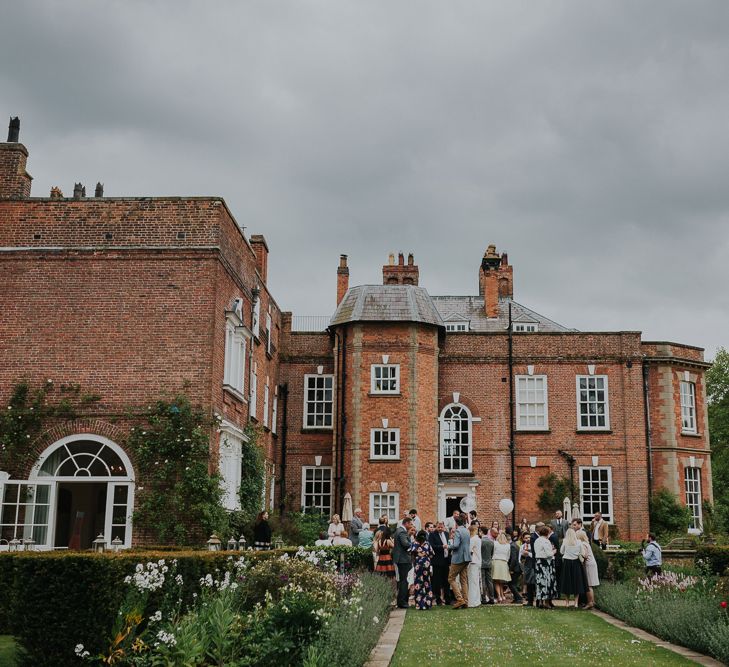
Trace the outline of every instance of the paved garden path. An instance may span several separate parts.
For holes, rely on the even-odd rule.
[[[451,666],[466,667],[486,661],[504,664],[533,664],[602,667],[606,665],[634,666],[657,665],[696,665],[694,661],[656,644],[646,636],[641,638],[589,612],[563,609],[545,611],[511,605],[459,610],[439,607],[427,612],[419,612],[413,609],[392,616],[380,643],[383,651],[373,653],[370,665],[387,666],[392,647],[397,645],[391,663],[393,667],[422,667],[427,663],[445,667]],[[402,623],[402,630],[398,640],[395,632]],[[704,664],[720,664],[713,661]]]

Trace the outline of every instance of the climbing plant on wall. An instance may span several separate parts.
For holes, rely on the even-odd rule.
[[[218,473],[210,473],[209,466],[211,434],[218,422],[191,405],[186,397],[181,396],[171,401],[159,400],[148,408],[141,425],[132,428],[127,443],[134,456],[141,477],[137,490],[137,508],[133,517],[134,522],[149,533],[151,540],[159,543],[196,544],[205,536],[214,531],[224,535],[229,517],[221,504],[223,491]]]

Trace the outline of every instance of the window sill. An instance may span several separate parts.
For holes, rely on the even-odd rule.
[[[302,433],[331,433],[333,430],[333,426],[325,427],[320,426],[310,427],[304,426],[301,430]]]
[[[580,428],[576,429],[576,434],[611,434],[613,433],[612,429],[608,428],[594,429],[581,429]]]
[[[474,471],[467,471],[461,470],[457,471],[451,470],[447,471],[439,470],[439,477],[475,477]]]
[[[692,431],[681,431],[680,435],[685,437],[702,438],[703,438],[703,434],[701,433],[696,432]]]
[[[374,457],[370,456],[368,459],[368,462],[373,463],[398,463],[403,460],[399,457],[394,458]]]
[[[518,434],[523,433],[530,433],[547,434],[551,433],[551,428],[516,428],[514,432]]]
[[[241,392],[230,385],[224,383],[223,388],[224,392],[227,393],[243,403],[246,404],[247,402],[244,395]]]
[[[402,396],[401,392],[371,392],[371,390],[368,394],[369,397],[398,397]]]

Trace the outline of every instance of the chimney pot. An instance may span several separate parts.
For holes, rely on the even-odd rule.
[[[53,186],[50,191],[50,198],[53,199],[60,199],[64,197],[63,193],[59,187],[57,186]]]
[[[8,136],[7,141],[10,143],[15,143],[19,142],[19,138],[20,122],[19,117],[11,117],[9,123]]]
[[[345,254],[341,254],[340,256],[340,260],[339,267],[342,268],[347,268],[347,260],[348,256]]]
[[[349,269],[347,265],[347,260],[348,256],[345,254],[341,254],[339,265],[337,269],[337,306],[340,304],[345,295],[348,290],[349,284]]]
[[[394,253],[390,253],[388,257],[388,263],[391,267],[392,266],[395,264],[395,258]]]
[[[104,186],[101,182],[97,182],[95,190],[95,195],[93,195],[97,198],[102,198],[104,195]]]
[[[84,188],[81,183],[75,183],[74,186],[73,194],[73,198],[77,200],[82,198],[84,195]]]
[[[413,266],[414,264],[414,257],[413,253],[409,253],[408,256],[408,263],[407,261],[408,266]]]
[[[398,253],[398,264],[399,266],[403,266],[404,264],[404,256],[402,252]]]

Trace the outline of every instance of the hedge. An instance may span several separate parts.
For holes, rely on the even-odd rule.
[[[97,554],[85,552],[0,553],[0,634],[11,634],[16,638],[23,654],[19,665],[50,666],[77,665],[78,661],[73,652],[74,645],[81,643],[93,653],[99,651],[108,636],[126,591],[123,579],[133,572],[138,562],[177,559],[177,571],[184,579],[183,598],[188,602],[198,587],[200,578],[219,569],[224,569],[229,558],[241,555],[253,562],[277,557],[285,553],[292,557],[298,549],[292,547],[267,552],[147,551],[127,551],[116,554]],[[351,569],[372,568],[371,550],[352,547],[328,547],[322,549],[333,559]]]
[[[724,575],[729,565],[729,546],[698,546],[695,557],[695,563],[700,570],[709,572],[720,576]]]

